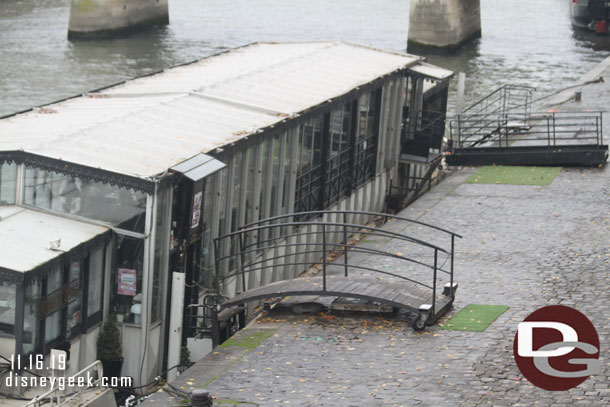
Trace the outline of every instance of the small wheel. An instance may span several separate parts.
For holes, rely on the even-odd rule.
[[[426,324],[426,321],[423,319],[421,314],[418,314],[414,321],[412,323],[412,328],[416,331],[421,331],[425,328]]]

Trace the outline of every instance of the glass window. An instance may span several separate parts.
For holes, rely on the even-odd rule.
[[[61,332],[61,318],[63,310],[59,310],[46,317],[45,322],[45,344],[48,345],[54,342],[60,338]]]
[[[267,187],[271,181],[271,174],[269,174],[269,168],[268,164],[271,159],[270,154],[272,151],[272,139],[266,138],[263,142],[262,146],[261,183],[259,205],[259,220],[265,219],[268,217],[266,211],[266,205],[269,198],[267,195]],[[263,243],[267,238],[267,232],[264,228],[258,232],[258,237],[259,249],[262,245],[266,245],[269,243]]]
[[[117,235],[115,243],[116,245],[116,266],[112,273],[112,294],[111,298],[112,308],[112,312],[116,314],[117,322],[121,323],[124,322],[140,324],[140,318],[142,310],[142,283],[144,251],[144,239],[136,238],[123,235]]]
[[[28,354],[32,353],[37,349],[39,322],[39,307],[41,295],[41,282],[37,280],[34,280],[27,283],[25,290],[25,304],[24,315],[23,338],[23,353]]]
[[[242,172],[246,152],[238,152],[232,161],[233,169],[232,194],[231,213],[231,227],[230,231],[232,232],[236,230],[242,225],[240,217],[240,207],[242,187]],[[239,250],[239,240],[236,236],[231,239],[231,257],[229,261],[229,267],[232,271],[237,265],[237,254]]]
[[[157,198],[156,228],[155,241],[155,261],[154,265],[150,323],[155,322],[160,319],[162,302],[161,295],[162,282],[161,281],[164,270],[168,263],[169,239],[170,220],[168,216],[169,206],[171,205],[170,198],[171,185],[165,184],[159,191]]]
[[[48,307],[52,309],[53,308],[61,307],[59,300],[56,300],[58,296],[64,296],[58,291],[63,285],[64,272],[63,267],[58,266],[51,271],[47,276],[46,293],[45,299]],[[45,319],[44,341],[45,345],[51,345],[61,338],[61,327],[63,308],[52,311]]]
[[[351,134],[351,104],[347,103],[341,108],[336,109],[331,112],[329,132],[329,147],[328,162],[326,167],[325,200],[325,207],[329,207],[340,199],[348,192],[351,185],[350,156],[352,152],[350,140]]]
[[[356,186],[360,185],[375,175],[378,136],[380,120],[381,88],[360,96],[358,107],[358,129],[354,151],[355,156],[354,163],[354,174]]]
[[[279,215],[278,197],[280,185],[279,186],[280,158],[280,140],[279,135],[273,138],[272,145],[272,178],[266,182],[271,182],[270,212],[269,217],[273,217]],[[269,238],[271,239],[278,235],[278,228],[271,228],[269,231]]]
[[[228,168],[224,168],[219,172],[220,182],[219,188],[216,192],[217,196],[217,203],[219,206],[219,220],[218,218],[219,226],[219,236],[225,234],[226,212],[226,195],[228,179]],[[218,253],[219,257],[224,257],[224,250],[226,238],[218,242]]]
[[[297,174],[295,204],[295,212],[311,211],[320,209],[322,187],[321,189],[322,168],[321,161],[322,157],[323,133],[323,116],[319,115],[302,124],[299,130],[300,150],[300,160]]]
[[[10,335],[14,334],[15,315],[16,299],[16,287],[6,282],[0,282],[0,334]]]
[[[201,242],[202,246],[201,250],[202,256],[202,265],[203,267],[200,279],[200,284],[207,288],[214,288],[213,272],[214,268],[212,262],[212,258],[211,251],[213,246],[211,233],[213,221],[212,216],[214,193],[214,187],[217,175],[215,174],[205,180],[204,190],[202,220],[202,237]]]
[[[247,156],[247,167],[246,194],[246,207],[244,224],[249,224],[257,220],[256,217],[256,208],[254,200],[254,190],[256,179],[256,166],[257,146],[252,146],[248,149]],[[244,248],[247,250],[248,245],[252,244],[256,238],[256,233],[247,233],[244,238]]]
[[[297,142],[299,140],[293,140],[293,137],[291,137],[291,133],[289,132],[286,139],[286,145],[284,157],[284,167],[282,170],[285,174],[284,179],[284,183],[282,191],[282,203],[281,214],[287,214],[291,212],[291,209],[288,207],[290,199],[289,195],[290,191],[289,187],[292,175],[290,172],[291,160],[293,147],[293,143]]]
[[[71,338],[80,334],[81,323],[82,319],[81,311],[82,297],[82,276],[84,272],[84,260],[73,260],[69,265],[68,276],[71,290],[77,290],[74,296],[74,300],[68,304],[67,311],[67,328],[66,337]]]
[[[93,317],[96,313],[101,313],[102,309],[102,299],[104,275],[104,257],[105,251],[103,246],[91,252],[89,257],[88,278],[87,318]],[[92,321],[88,324],[92,324],[98,321]]]
[[[2,163],[0,166],[0,205],[8,205],[15,204],[16,193],[16,189],[17,167],[16,163]]]
[[[107,222],[114,226],[128,230],[144,233],[144,227],[147,195],[142,192],[102,183],[51,171],[26,166],[24,200],[25,204],[64,213],[68,213],[86,218]]]

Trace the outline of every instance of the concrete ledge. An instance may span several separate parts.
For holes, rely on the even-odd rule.
[[[95,39],[112,37],[129,33],[157,25],[165,25],[169,23],[168,0],[71,0],[70,15],[68,31],[68,39]]]
[[[482,37],[482,32],[479,28],[479,30],[473,33],[458,43],[441,46],[419,42],[416,40],[409,38],[407,42],[407,52],[416,54],[420,53],[424,53],[428,54],[432,53],[441,54],[448,54],[455,53],[459,49],[478,39]]]
[[[610,57],[608,57],[593,68],[584,75],[578,80],[573,85],[581,85],[586,86],[585,83],[591,81],[604,75],[604,74],[608,75],[607,69],[610,69]],[[574,86],[569,89],[567,89],[548,99],[544,106],[548,108],[554,106],[573,100],[574,96],[574,92],[578,89],[577,86]]]

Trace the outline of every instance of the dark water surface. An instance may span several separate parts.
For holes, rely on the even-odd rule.
[[[408,29],[409,2],[405,0],[294,0],[290,1],[266,0],[170,0],[170,25],[127,37],[110,40],[70,42],[66,39],[70,0],[0,0],[0,116],[213,54],[236,46],[258,41],[290,41],[344,39],[396,51],[405,51]],[[468,76],[468,97],[473,99],[504,83],[519,83],[535,86],[544,93],[566,86],[609,55],[610,40],[587,33],[575,32],[569,22],[570,0],[482,0],[483,38],[451,56],[428,56],[431,62],[455,71],[465,71]]]

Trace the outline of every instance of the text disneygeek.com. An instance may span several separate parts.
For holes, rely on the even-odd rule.
[[[8,387],[39,387],[53,389],[58,389],[63,392],[66,389],[77,387],[81,388],[96,387],[118,387],[123,388],[128,387],[132,387],[132,377],[103,377],[99,381],[97,376],[88,374],[77,377],[67,377],[21,376],[16,373],[5,378],[5,385]]]

